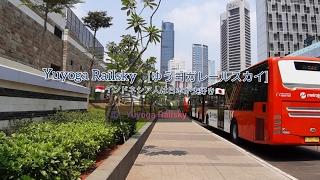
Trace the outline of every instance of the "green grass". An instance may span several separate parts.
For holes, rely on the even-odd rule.
[[[136,124],[136,131],[139,131],[146,123],[146,121],[141,119],[137,121]]]
[[[136,123],[136,132],[137,132],[146,124],[146,120],[143,119],[139,119]],[[96,113],[104,114],[105,112],[105,110],[101,108],[97,108],[91,107],[89,110],[89,112]]]

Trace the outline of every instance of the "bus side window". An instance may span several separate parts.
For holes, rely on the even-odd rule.
[[[254,102],[266,102],[268,97],[268,83],[265,83],[266,77],[264,74],[262,77],[262,79],[260,83],[257,79],[255,79],[254,84],[254,94],[253,94],[255,98],[254,97]],[[260,66],[255,70],[255,74],[257,74],[261,72],[269,70],[268,69],[268,64],[266,63]]]
[[[235,109],[240,110],[249,111],[253,111],[254,103],[257,102],[265,102],[267,101],[268,89],[268,84],[264,82],[266,78],[265,75],[261,75],[262,79],[260,83],[257,78],[253,78],[253,82],[242,82],[242,83],[239,94],[236,101],[235,108]],[[268,70],[268,65],[269,64],[265,63],[255,68],[250,70],[250,71],[253,75],[257,75],[262,72]]]

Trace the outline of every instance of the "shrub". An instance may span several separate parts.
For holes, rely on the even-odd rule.
[[[28,126],[21,129],[17,132],[7,137],[4,133],[0,133],[0,179],[77,179],[81,173],[91,167],[95,161],[96,154],[103,149],[110,148],[115,145],[123,142],[124,137],[127,138],[135,132],[135,122],[125,118],[116,123],[106,125],[104,121],[104,113],[99,111],[84,113],[79,112],[59,113],[49,117],[49,121],[40,123],[33,123]]]

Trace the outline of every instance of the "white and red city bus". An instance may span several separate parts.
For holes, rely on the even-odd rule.
[[[319,145],[320,129],[320,59],[316,58],[300,57],[280,57],[276,58],[272,58],[251,67],[241,73],[249,72],[255,74],[264,71],[268,71],[268,75],[262,78],[260,83],[256,78],[251,82],[220,82],[210,87],[225,89],[225,95],[190,96],[189,101],[189,115],[199,120],[208,125],[230,133],[233,141],[237,142],[241,138],[255,143],[275,145]]]

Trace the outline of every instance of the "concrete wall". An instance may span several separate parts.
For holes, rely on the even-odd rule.
[[[75,70],[79,71],[81,65],[83,70],[88,69],[89,61],[92,57],[86,48],[82,46],[79,40],[70,32],[66,28],[65,30],[60,26],[65,26],[65,19],[56,14],[50,14],[49,19],[48,29],[45,33],[42,45],[41,44],[43,28],[43,19],[36,13],[21,4],[20,0],[1,0],[0,7],[0,56],[13,60],[40,70],[43,68],[51,67],[52,64],[61,68],[59,70],[70,71]],[[59,27],[62,31],[63,35],[61,39],[53,33],[54,26]],[[95,63],[95,67],[102,69],[97,60]],[[41,60],[39,60],[40,50],[44,54],[41,56]]]
[[[69,82],[65,83],[57,81],[48,81],[44,79],[42,72],[16,62],[0,57],[0,130],[14,125],[17,119],[32,119],[46,116],[55,112],[58,110],[68,111],[73,110],[85,110],[87,107],[87,96],[89,92],[87,88]]]
[[[11,126],[21,119],[37,119],[60,110],[68,111],[71,110],[83,110],[87,108],[87,98],[89,93],[89,89],[84,87],[85,83],[79,84],[65,83],[54,81],[46,81],[43,76],[42,68],[47,68],[53,65],[64,71],[87,71],[92,56],[79,40],[65,29],[66,23],[65,17],[57,14],[49,14],[48,29],[42,37],[44,22],[40,15],[22,4],[20,0],[0,0],[0,100],[0,129],[6,128]],[[62,37],[59,37],[54,34],[55,25],[62,31]],[[100,66],[98,61],[95,61],[94,68],[105,69]],[[39,56],[41,50],[43,54],[39,60]],[[40,42],[43,38],[43,43]]]
[[[0,5],[0,55],[12,58],[16,61],[29,66],[39,69],[45,67],[49,67],[53,64],[62,67],[62,62],[63,44],[62,40],[50,32],[48,30],[45,34],[43,44],[43,56],[41,60],[38,60],[39,56],[38,55],[40,50],[43,27],[36,21],[8,1],[3,1]]]

